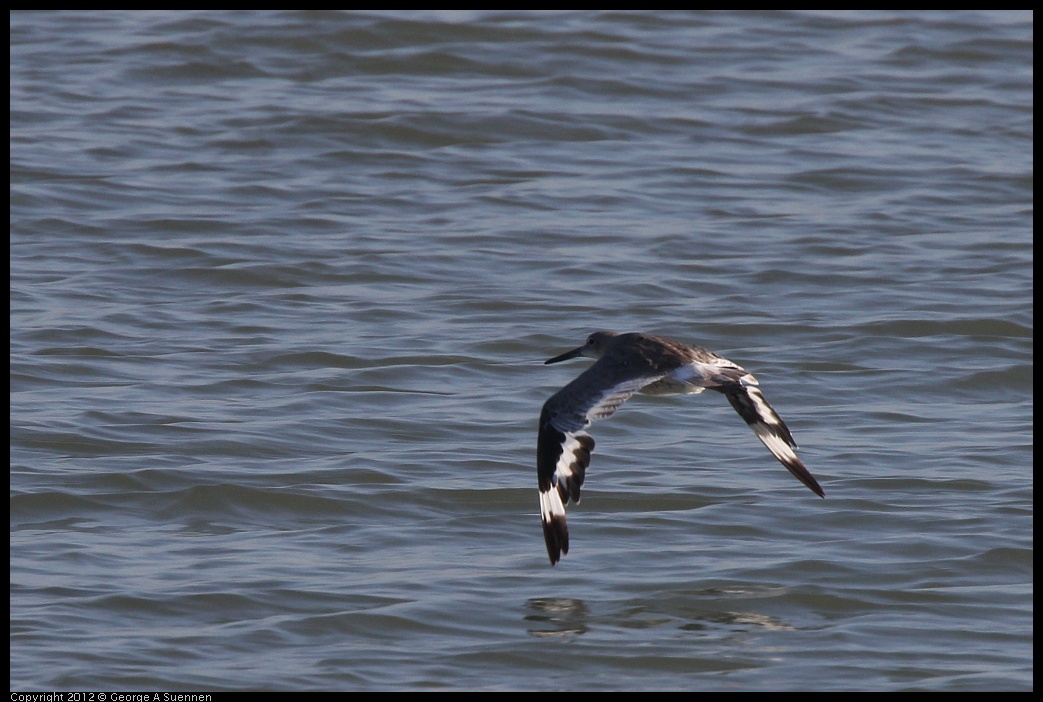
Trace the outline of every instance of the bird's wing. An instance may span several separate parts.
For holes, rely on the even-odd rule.
[[[689,383],[696,387],[710,388],[724,394],[737,412],[750,427],[758,438],[787,469],[800,481],[819,496],[824,498],[824,492],[818,482],[807,469],[794,451],[797,447],[787,426],[765,398],[755,377],[737,364],[711,352],[706,352],[705,357],[678,368],[666,379]]]
[[[595,364],[545,403],[540,417],[537,452],[537,468],[542,522],[548,553],[553,566],[563,553],[568,553],[568,536],[565,507],[569,500],[579,503],[581,489],[594,445],[594,439],[583,430],[596,420],[609,417],[630,397],[641,388],[662,378],[664,374],[646,371],[623,374],[607,374]]]
[[[739,383],[715,388],[723,392],[733,407],[754,432],[758,438],[787,469],[800,481],[820,497],[824,497],[824,491],[814,477],[804,465],[794,451],[797,447],[787,426],[767,401],[758,386],[758,381],[748,373]]]

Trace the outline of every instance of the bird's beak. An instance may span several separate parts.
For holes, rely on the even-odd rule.
[[[585,346],[581,346],[577,348],[547,360],[544,364],[551,364],[560,362],[581,356]]]

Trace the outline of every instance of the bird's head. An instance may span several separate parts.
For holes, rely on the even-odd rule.
[[[618,333],[611,331],[598,331],[589,335],[586,341],[582,346],[547,360],[544,364],[551,364],[560,362],[581,356],[597,359],[602,356],[613,339],[618,336]]]

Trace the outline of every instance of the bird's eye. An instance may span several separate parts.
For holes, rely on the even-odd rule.
[[[593,337],[589,337],[586,342],[588,346],[590,346],[594,345],[595,342]]]

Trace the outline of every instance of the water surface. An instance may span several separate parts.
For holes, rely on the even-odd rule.
[[[1033,36],[1030,12],[694,13],[644,11],[555,13],[148,13],[19,12],[11,15],[11,690],[451,689],[890,690],[1033,689],[1032,391]],[[637,398],[592,432],[598,441],[581,505],[570,508],[571,553],[551,569],[542,541],[533,461],[540,404],[585,364],[541,365],[599,328],[655,332],[714,349],[755,373],[828,495],[822,501],[786,474],[721,397]]]

